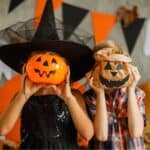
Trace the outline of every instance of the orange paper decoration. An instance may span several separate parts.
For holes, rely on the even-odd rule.
[[[96,45],[100,43],[101,41],[105,40],[111,31],[116,22],[116,16],[110,14],[106,14],[97,12],[91,12],[92,20],[93,28],[93,32],[95,37],[95,41]]]
[[[5,83],[0,89],[0,113],[2,113],[8,106],[10,102],[13,97],[21,88],[21,75],[17,75],[15,76],[10,80]],[[15,125],[8,135],[7,134],[7,138],[13,141],[19,142],[20,140],[20,119],[19,117]]]

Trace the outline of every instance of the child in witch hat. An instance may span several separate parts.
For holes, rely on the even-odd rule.
[[[14,125],[16,120],[21,113],[21,138],[20,149],[30,148],[39,149],[79,149],[77,142],[77,133],[85,139],[90,140],[93,135],[93,126],[91,121],[88,116],[83,98],[79,91],[72,90],[70,86],[70,69],[68,65],[67,73],[64,79],[64,81],[56,84],[54,83],[44,83],[43,80],[38,83],[37,79],[33,81],[34,76],[30,76],[28,71],[26,70],[23,76],[22,88],[13,98],[10,104],[6,110],[0,117],[0,129],[1,135],[5,135],[11,130]],[[82,52],[82,62],[87,59],[87,54],[91,54],[88,49],[83,46],[74,43],[57,41],[58,42],[52,41],[51,45],[53,48],[47,47],[47,49],[52,50],[61,55],[66,56],[65,58],[69,58],[76,61],[77,65],[81,59],[77,60],[73,58],[76,57],[80,54],[76,53],[79,48],[84,51],[84,55]],[[42,73],[37,68],[33,70],[40,75],[38,77],[45,75],[49,78],[49,73],[47,74],[46,72]],[[52,59],[52,64],[57,68],[62,68],[57,65],[57,60]],[[71,62],[69,62],[72,72],[76,64]],[[41,55],[40,53],[41,57],[36,59],[36,62],[42,62],[42,57],[45,53]],[[70,49],[69,53],[62,51],[60,53],[61,48],[68,50]],[[48,66],[49,62],[43,61],[43,66]],[[15,49],[19,49],[21,45],[15,45]],[[75,81],[77,76],[72,76],[72,81]],[[7,50],[11,47],[12,48],[13,46],[8,47],[3,47],[3,51],[6,48]],[[32,67],[32,63],[30,63],[29,68]],[[55,74],[54,69],[51,76]],[[36,46],[34,46],[30,43],[35,50]],[[67,55],[72,52],[72,56]],[[79,72],[78,77],[82,76]],[[73,72],[73,75],[76,75],[76,72]],[[27,46],[29,50],[32,48]],[[88,71],[87,68],[82,69]],[[21,58],[18,56],[19,60]],[[83,65],[81,63],[80,67]],[[56,48],[54,48],[55,44]],[[34,65],[37,66],[37,64]]]

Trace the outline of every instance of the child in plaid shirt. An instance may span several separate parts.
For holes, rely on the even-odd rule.
[[[132,150],[140,149],[138,150],[144,149],[144,142],[142,137],[141,137],[143,129],[145,118],[144,104],[143,102],[144,92],[138,88],[132,89],[133,88],[126,89],[128,88],[121,88],[123,89],[118,89],[114,91],[104,91],[103,89],[99,89],[99,92],[95,93],[92,89],[88,90],[84,95],[86,96],[86,101],[93,120],[94,121],[95,133],[97,140],[90,143],[92,143],[91,148],[96,148],[94,147],[104,150],[104,149],[121,150]],[[132,100],[132,96],[134,97]]]
[[[94,80],[91,72],[86,75],[87,80],[90,87],[88,90],[87,85],[83,87],[85,87],[87,91],[84,94],[89,111],[92,118],[95,131],[95,136],[92,141],[89,148],[107,150],[144,150],[144,142],[142,136],[142,134],[146,120],[143,100],[145,95],[143,91],[136,87],[137,83],[140,78],[139,72],[138,72],[137,68],[132,66],[133,82],[127,87],[112,88],[106,89],[100,86],[99,87],[94,84]],[[110,48],[114,48],[113,43],[109,42],[101,48],[109,47]]]

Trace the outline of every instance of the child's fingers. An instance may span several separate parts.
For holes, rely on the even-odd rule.
[[[24,92],[25,90],[26,82],[29,82],[27,81],[28,79],[27,74],[25,72],[22,76],[22,88]]]
[[[140,75],[139,71],[138,70],[136,66],[133,71],[134,76],[136,80],[139,80],[141,76]]]
[[[138,81],[140,78],[141,77],[137,67],[136,67],[132,65],[130,65],[131,71],[133,76],[136,81]]]
[[[70,69],[68,65],[68,70],[66,79],[66,83],[68,83],[69,85],[70,81]]]
[[[62,86],[66,85],[70,85],[70,69],[68,65],[68,69],[65,80],[61,85]]]
[[[95,87],[93,83],[93,79],[94,81],[93,77],[91,77],[88,82],[89,82],[89,84],[92,88],[96,88]]]
[[[86,75],[85,75],[87,79],[90,79],[92,76],[92,71],[88,71],[90,72],[86,73]]]

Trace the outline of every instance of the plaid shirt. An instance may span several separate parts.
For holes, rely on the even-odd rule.
[[[144,149],[144,142],[142,137],[140,137],[132,139],[129,134],[128,125],[127,103],[128,98],[127,89],[127,88],[124,88],[116,90],[115,94],[114,95],[116,96],[109,95],[105,93],[106,102],[108,115],[108,140],[105,142],[101,142],[95,141],[95,148],[96,148],[104,150],[142,150]],[[88,109],[93,120],[96,110],[96,101],[95,96],[96,96],[93,90],[92,91],[88,85],[86,85],[86,79],[84,78],[79,81],[75,83],[77,89],[78,88],[84,94],[88,108]],[[135,90],[137,102],[140,111],[143,116],[144,120],[144,124],[146,125],[146,121],[144,105],[143,99],[145,95],[143,91],[138,88]]]

